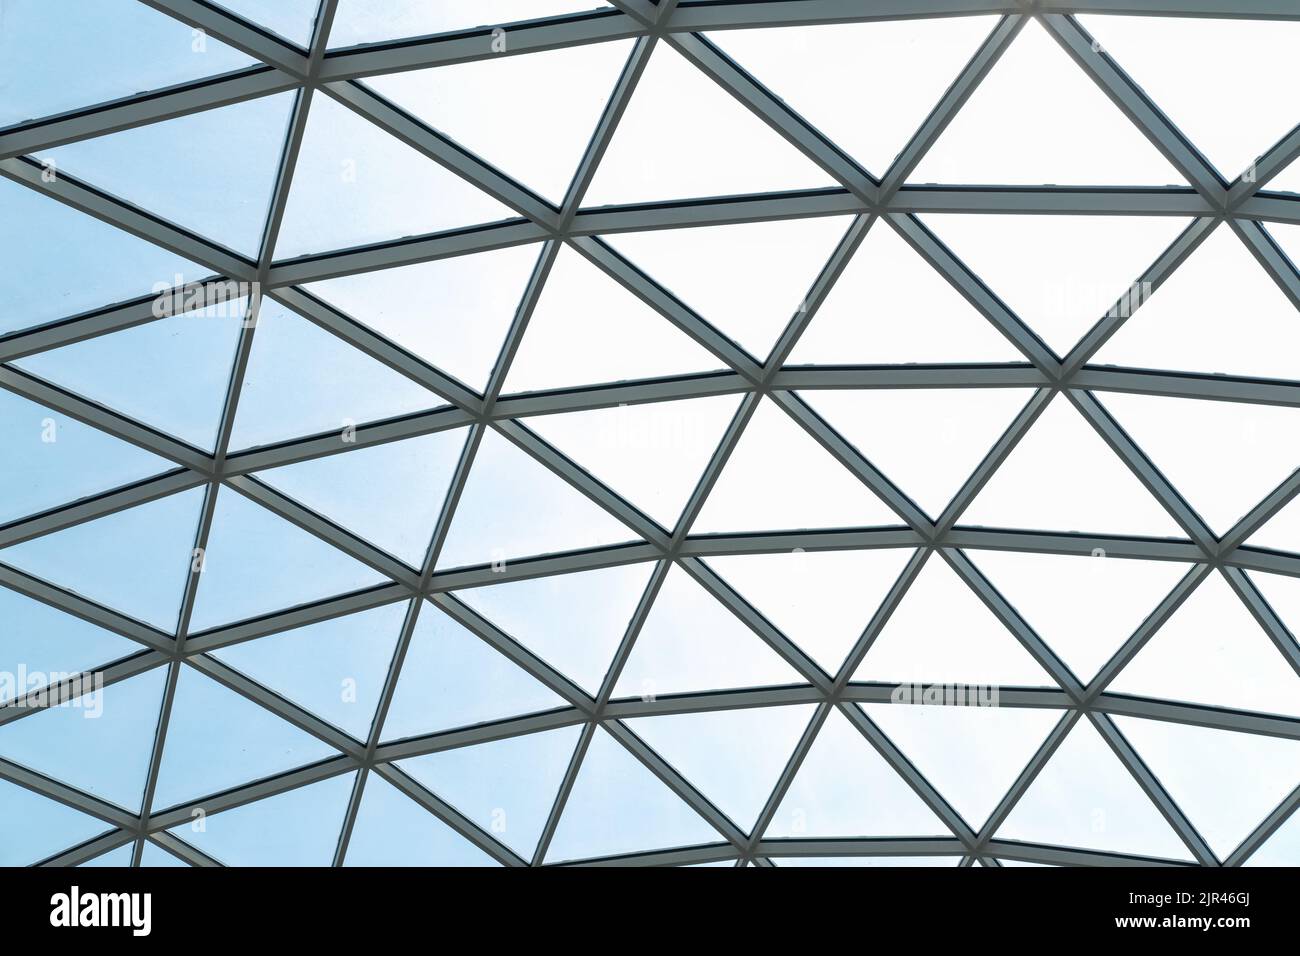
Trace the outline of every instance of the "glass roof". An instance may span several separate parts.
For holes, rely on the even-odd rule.
[[[989,5],[976,17],[929,1],[886,18],[839,2],[267,0],[10,0],[0,32],[0,680],[0,864],[124,866],[533,866],[605,861],[677,865],[1300,865],[1300,107],[1295,97],[1300,13],[1246,16],[1229,0],[1149,5]]]

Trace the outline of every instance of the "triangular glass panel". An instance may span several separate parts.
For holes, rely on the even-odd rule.
[[[606,238],[610,245],[658,283],[757,358],[765,359],[791,318],[806,309],[805,296],[848,227],[844,216],[798,219],[617,234]]]
[[[721,835],[601,727],[597,729],[587,750],[546,856],[547,863],[679,846],[721,842]]]
[[[1300,812],[1293,811],[1287,819],[1246,861],[1243,865],[1252,867],[1261,866],[1279,866],[1292,867],[1300,865]]]
[[[329,43],[331,48],[489,26],[495,26],[538,18],[588,11],[609,6],[599,0],[447,0],[436,3],[408,4],[399,0],[340,0]],[[484,41],[485,45],[492,39],[489,35]]]
[[[16,592],[0,588],[0,618],[7,626],[0,636],[0,705],[71,675],[89,671],[102,664],[128,656],[140,650],[139,644]]]
[[[1187,563],[1107,558],[1103,548],[1098,554],[1072,555],[992,551],[967,551],[988,579],[1082,682],[1087,683],[1167,596],[1190,567]]]
[[[1117,726],[1220,860],[1225,859],[1300,782],[1300,741],[1168,722],[1116,716]]]
[[[371,773],[367,779],[345,859],[345,866],[396,867],[419,866],[477,867],[497,865],[494,860],[432,814],[377,774]]]
[[[981,215],[941,214],[924,216],[924,222],[1011,310],[1058,354],[1064,356],[1090,328],[1113,310],[1122,315],[1145,297],[1138,280],[1188,225],[1189,220],[1171,217],[1047,215]]]
[[[426,605],[419,615],[383,729],[383,740],[409,737],[561,707],[566,702],[525,671],[434,606]]]
[[[512,218],[512,210],[326,95],[313,98],[275,252],[277,260]]]
[[[5,0],[4,29],[0,34],[0,88],[6,91],[0,106],[0,127],[57,114],[254,65],[255,60],[209,36],[199,41],[189,25],[131,0],[112,0],[78,4],[75,11],[39,0]]]
[[[1180,175],[1035,20],[1027,23],[918,165],[908,181],[916,183],[1100,185],[1104,184],[1187,185]]]
[[[678,566],[669,571],[617,683],[614,697],[639,696],[650,701],[659,695],[742,687],[804,683],[801,677],[741,621]]]
[[[0,780],[0,866],[11,867],[35,864],[61,851],[79,845],[113,828],[107,823],[5,780]]]
[[[666,528],[673,528],[718,446],[738,406],[738,396],[719,396],[672,402],[656,402],[529,418],[526,423],[532,430]]]
[[[1065,397],[1055,397],[959,519],[959,524],[1185,538],[1185,533]]]
[[[1062,716],[1057,710],[989,706],[902,705],[892,704],[863,704],[862,709],[971,826],[978,832]]]
[[[656,716],[628,720],[628,726],[746,832],[751,831],[795,748],[815,708],[812,704]]]
[[[336,523],[375,544],[414,567],[420,567],[428,549],[430,539],[465,442],[466,430],[458,429],[358,449],[255,473],[258,479]]]
[[[11,392],[0,392],[0,443],[7,451],[4,468],[0,472],[0,524],[53,508],[171,470],[176,465],[153,454]]]
[[[883,682],[947,682],[994,687],[1004,685],[1053,686],[1054,682],[1010,631],[989,610],[965,581],[939,556],[929,558],[868,651],[852,680]]]
[[[573,726],[434,753],[397,762],[398,766],[525,859],[530,861],[546,823],[580,735],[580,727]]]
[[[505,381],[505,392],[533,391],[717,370],[723,364],[610,277],[567,246],[559,251]]]
[[[408,604],[404,601],[213,650],[212,655],[362,741],[367,740]]]
[[[633,45],[631,40],[577,46],[513,56],[497,57],[366,79],[365,83],[390,101],[536,191],[558,206],[564,197]]]
[[[877,176],[883,174],[979,47],[997,21],[990,17],[972,16],[710,32],[709,37],[790,106]],[[889,96],[872,97],[865,103],[859,94],[861,90],[889,90]]]
[[[190,625],[195,632],[372,586],[386,581],[383,575],[230,489],[222,489],[218,495]]]
[[[1025,389],[869,389],[865,390],[819,390],[799,393],[821,416],[926,512],[937,517],[1003,434],[1030,396]]]
[[[318,0],[219,0],[221,6],[244,19],[266,28],[303,48],[309,45],[319,5]]]
[[[660,44],[655,49],[586,195],[587,206],[834,186],[833,180],[668,44]]]
[[[0,757],[18,763],[131,811],[140,810],[166,681],[166,668],[160,667],[105,688],[88,678],[79,685],[87,692],[0,727]]]
[[[850,551],[808,551],[797,549],[790,552],[710,557],[706,562],[733,588],[819,664],[829,674],[834,675],[914,553],[911,549],[893,549]]]
[[[1259,20],[1195,17],[1089,16],[1079,18],[1095,39],[1226,178],[1231,179],[1251,167],[1255,159],[1290,131],[1300,118],[1292,92],[1300,86],[1300,65],[1294,53],[1300,46],[1300,24],[1283,20]],[[1244,98],[1233,86],[1244,75],[1251,76],[1252,97]],[[1177,49],[1179,55],[1171,61],[1157,51]]]
[[[242,391],[231,441],[233,450],[337,429],[342,443],[354,425],[404,415],[445,405],[443,399],[279,304],[264,299]]]
[[[258,254],[294,102],[293,93],[282,93],[140,126],[55,148],[40,155],[41,161],[149,212],[254,259]]]
[[[1300,378],[1300,327],[1295,308],[1229,227],[1221,226],[1213,231],[1097,352],[1091,363],[1261,377]],[[1225,323],[1225,314],[1234,318]]]
[[[1224,580],[1217,574],[1207,577],[1109,685],[1109,691],[1238,709],[1300,716],[1300,677],[1291,669],[1254,618]]]
[[[355,774],[347,773],[217,813],[203,816],[168,832],[228,866],[330,866],[347,810]]]
[[[836,708],[832,708],[766,831],[768,837],[798,837],[911,836],[950,835],[950,831],[886,761]]]
[[[0,561],[168,632],[174,632],[192,553],[204,491],[192,489],[33,539],[0,551]]]
[[[188,666],[181,666],[152,808],[159,810],[337,755],[336,751],[272,713]]]
[[[142,849],[140,864],[141,868],[186,868],[189,864],[147,839]]]
[[[0,242],[0,254],[7,266],[0,274],[0,296],[7,305],[0,319],[0,335],[57,320],[206,277],[212,271],[8,179],[0,179]],[[94,254],[79,257],[75,268],[70,268],[67,256],[50,254],[57,250],[94,250]],[[1,45],[14,35],[7,30],[0,39]]]
[[[486,431],[482,440],[437,563],[439,569],[501,561],[527,556],[607,545],[627,541],[635,537],[632,531],[560,478],[493,430]]]
[[[1092,724],[1085,717],[1076,724],[1023,795],[996,834],[996,838],[1183,860],[1191,859],[1189,851]]]
[[[1223,533],[1294,471],[1300,460],[1300,409],[1291,407],[1116,393],[1104,396],[1102,402],[1160,470],[1218,534]]]
[[[214,449],[248,300],[242,297],[39,353],[14,362],[19,368],[208,451]]]
[[[871,228],[795,346],[788,364],[875,364],[1011,362],[1023,361],[1023,355],[982,315],[892,229],[880,221]]]
[[[477,391],[484,389],[538,257],[537,245],[531,244],[461,256],[385,270],[357,274],[306,284],[303,288]]]
[[[871,490],[824,450],[801,426],[767,399],[762,400],[734,449],[691,529],[695,533],[736,532],[783,529],[896,525],[903,522]]]
[[[457,592],[456,596],[587,691],[596,694],[649,581],[651,565],[635,564],[509,582]]]

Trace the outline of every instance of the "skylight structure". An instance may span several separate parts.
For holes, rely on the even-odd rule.
[[[1300,60],[1300,6],[1288,0],[899,0],[895,2],[598,0],[8,0],[0,33],[0,863],[7,865],[545,865],[590,862],[691,865],[1300,864]]]

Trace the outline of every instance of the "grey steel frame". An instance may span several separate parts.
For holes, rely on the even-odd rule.
[[[1249,536],[1300,492],[1299,470],[1218,538],[1093,396],[1105,390],[1300,407],[1300,382],[1090,366],[1086,363],[1128,317],[1113,309],[1064,357],[1057,356],[915,218],[925,212],[1191,216],[1192,223],[1140,278],[1157,288],[1221,223],[1234,231],[1298,310],[1300,275],[1259,223],[1300,223],[1300,198],[1259,192],[1300,153],[1300,125],[1259,159],[1255,181],[1226,182],[1071,16],[1092,13],[1300,20],[1300,0],[791,0],[728,3],[616,0],[608,11],[508,24],[509,50],[491,53],[488,28],[327,52],[337,0],[323,0],[309,49],[300,49],[201,0],[141,0],[261,60],[264,66],[0,130],[0,174],[210,268],[218,277],[259,283],[249,307],[254,317],[266,294],[446,400],[446,408],[358,427],[352,446],[330,433],[232,454],[229,441],[256,323],[242,331],[214,453],[209,454],[18,370],[11,360],[152,320],[150,296],[0,338],[0,385],[162,456],[178,466],[167,474],[0,526],[1,548],[190,488],[206,490],[195,547],[205,548],[218,487],[233,489],[387,576],[391,583],[195,634],[188,627],[200,573],[191,573],[173,636],[0,563],[0,584],[133,639],[142,650],[101,670],[108,685],[160,666],[168,676],[141,813],[135,814],[3,759],[0,777],[102,819],[110,832],[43,862],[69,866],[130,843],[137,866],[147,839],[193,865],[221,865],[167,832],[200,806],[209,814],[358,770],[333,863],[342,865],[368,775],[375,772],[504,865],[541,865],[597,725],[603,727],[718,831],[719,842],[591,861],[605,864],[770,863],[782,856],[950,854],[966,865],[1008,859],[1074,865],[1180,865],[1174,861],[1002,840],[995,833],[1072,727],[1085,718],[1095,726],[1201,865],[1240,865],[1300,806],[1299,787],[1227,858],[1220,860],[1114,725],[1119,714],[1300,740],[1300,719],[1112,694],[1107,686],[1195,588],[1212,573],[1222,575],[1298,674],[1300,646],[1245,574],[1251,569],[1300,577],[1300,556],[1242,546]],[[981,830],[974,830],[855,703],[888,700],[890,688],[849,679],[926,561],[936,555],[950,566],[1052,676],[1057,688],[1003,688],[1002,706],[1062,709],[1064,715]],[[1036,19],[1191,185],[1160,189],[945,187],[904,185],[908,176],[1030,16]],[[889,169],[877,181],[710,43],[701,30],[998,13],[997,25]],[[255,262],[66,176],[47,184],[31,154],[50,147],[290,89],[297,95],[259,255]],[[622,38],[636,42],[560,208],[355,82],[367,76]],[[840,184],[839,188],[585,209],[582,199],[655,45],[668,43]],[[280,262],[272,256],[312,98],[327,95],[511,207],[519,219]],[[853,221],[769,356],[752,357],[599,239],[603,233],[848,214]],[[869,228],[892,228],[1019,350],[1025,362],[974,366],[789,367],[784,363]],[[523,244],[541,243],[537,263],[484,394],[478,394],[298,288],[304,282]],[[503,396],[505,376],[561,244],[567,244],[716,356],[726,372]],[[1186,532],[1185,541],[964,527],[959,517],[1055,394],[1068,399]],[[798,397],[810,388],[1034,388],[1033,397],[940,516],[928,516]],[[1100,546],[1110,557],[1192,562],[1192,568],[1090,684],[1083,685],[965,555],[968,548],[1087,555]],[[735,536],[690,534],[691,526],[762,397],[766,396],[898,513],[899,526]],[[676,526],[665,529],[526,428],[527,416],[720,394],[742,395],[740,406]],[[259,469],[459,427],[469,434],[422,566],[414,569],[256,480]],[[525,559],[504,568],[433,569],[482,436],[493,429],[629,527],[639,543]],[[712,555],[789,551],[911,547],[915,553],[837,673],[827,674],[702,561]],[[358,741],[209,655],[211,650],[313,622],[404,600],[408,609],[370,735]],[[153,796],[179,669],[190,665],[340,751],[331,759],[175,807],[155,808]],[[633,562],[654,562],[654,570],[599,692],[589,695],[456,598],[458,589]],[[669,569],[679,565],[798,671],[803,685],[634,699],[613,699],[614,686]],[[386,743],[381,729],[424,598],[567,700],[559,710]],[[769,840],[765,831],[831,708],[837,708],[951,830],[950,838]],[[625,718],[794,703],[817,704],[816,711],[751,832],[745,832],[633,733]],[[522,859],[394,765],[403,758],[564,726],[581,726],[581,736],[533,859]],[[35,707],[0,707],[0,724],[23,718]]]

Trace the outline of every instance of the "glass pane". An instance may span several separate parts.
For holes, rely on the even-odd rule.
[[[906,144],[996,24],[992,17],[959,17],[759,29],[718,31],[707,36],[801,115],[879,178]],[[862,90],[888,90],[888,96],[862,97]]]
[[[160,666],[143,674],[104,688],[87,679],[81,686],[88,691],[75,698],[0,726],[0,755],[135,813],[140,809],[168,670]]]
[[[707,467],[739,405],[738,396],[722,396],[676,402],[658,402],[530,418],[525,421],[532,430],[666,528],[673,528]]]
[[[377,774],[368,775],[345,860],[347,866],[494,866],[495,861]]]
[[[218,495],[190,626],[195,632],[225,624],[386,582],[382,575],[229,488],[222,489]]]
[[[527,860],[531,860],[579,738],[581,729],[575,726],[431,754],[401,761],[397,765]]]
[[[1013,450],[959,520],[960,524],[1186,538],[1183,531],[1074,407],[1064,397],[1056,397]]]
[[[371,78],[364,82],[386,98],[559,206],[633,46],[631,39],[483,60]]]
[[[939,555],[931,555],[853,675],[855,681],[930,683],[934,682],[981,685],[981,693],[999,685],[1055,686],[1049,677],[1012,633],[999,621],[963,579]]]
[[[436,3],[409,3],[404,0],[340,0],[330,39],[330,47],[347,46],[465,29],[486,25],[490,26],[609,7],[598,0],[481,0],[440,0]]]
[[[0,253],[7,265],[0,273],[0,296],[7,305],[0,319],[0,333],[6,333],[53,321],[206,277],[211,271],[11,181],[0,178]],[[51,249],[65,250],[65,255],[51,255]],[[69,268],[69,255],[74,255],[75,268]],[[42,236],[42,242],[31,242],[31,236]]]
[[[193,489],[42,536],[0,551],[0,561],[171,633],[175,631],[186,577],[189,570],[203,496],[202,489]]]
[[[433,606],[426,604],[420,612],[383,730],[383,740],[415,736],[564,706],[563,700],[492,647]]]
[[[0,462],[0,524],[171,470],[173,463],[10,392],[0,392],[0,441],[8,452]]]
[[[678,846],[720,842],[722,836],[605,731],[596,729],[546,856],[547,863]]]
[[[440,569],[489,563],[535,555],[608,545],[633,539],[633,531],[492,429],[483,437],[437,564]]]
[[[614,697],[636,696],[653,700],[657,695],[739,687],[802,683],[802,678],[737,617],[717,601],[680,567],[670,569],[617,683]]]
[[[14,363],[20,368],[206,450],[214,449],[248,300],[239,298],[29,356]]]
[[[429,548],[431,536],[464,445],[467,429],[459,429],[363,448],[255,473],[260,480],[419,569]]]
[[[825,390],[800,392],[800,396],[927,513],[937,517],[1010,425],[1031,395],[1024,389],[887,389],[883,390]]]
[[[975,830],[980,830],[1061,717],[1062,711],[992,706],[897,705],[889,704],[862,705],[862,709]]]
[[[894,836],[951,835],[948,829],[837,709],[832,708],[766,832],[769,837]]]
[[[382,693],[406,611],[405,601],[213,650],[212,655],[364,742],[368,738],[377,705]]]
[[[775,860],[778,866],[788,867],[955,867],[960,861],[961,857],[927,856],[889,856],[869,857],[782,857]]]
[[[313,26],[315,22],[319,0],[220,0],[221,5],[237,15],[269,29],[304,48],[309,45]]]
[[[505,392],[532,391],[721,369],[721,363],[655,311],[566,245],[558,254],[506,379]]]
[[[745,831],[751,831],[794,750],[816,706],[807,705],[658,716],[628,720],[627,725]]]
[[[25,866],[37,863],[65,849],[78,845],[112,829],[105,822],[6,781],[0,781],[0,866]]]
[[[1096,185],[1126,183],[1149,185],[1186,184],[1180,175],[1035,20],[1028,22],[916,168],[908,181],[915,183],[943,183]]]
[[[805,330],[791,355],[790,364],[842,364],[1019,362],[1025,357],[884,221],[878,221],[871,229]]]
[[[1116,692],[1158,697],[1229,708],[1300,716],[1300,678],[1287,664],[1260,626],[1222,577],[1216,574],[1207,577],[1123,670],[1107,689]]]
[[[348,805],[355,774],[348,773],[205,817],[199,821],[173,828],[170,833],[228,866],[327,866],[331,864]]]
[[[872,551],[808,551],[797,549],[790,552],[711,557],[706,562],[750,603],[831,674],[835,674],[914,552],[910,548]]]
[[[995,838],[1044,843],[1189,861],[1189,851],[1091,723],[1085,717],[1076,724],[998,830]]]
[[[667,44],[657,44],[585,198],[585,205],[642,202],[679,198],[835,186],[829,176]]]
[[[59,147],[41,155],[42,161],[167,220],[256,259],[277,174],[294,100],[292,93],[284,93],[188,115]]]
[[[496,584],[457,592],[456,596],[594,696],[600,686],[646,588],[652,568],[648,563],[631,565]]]
[[[1088,682],[1163,600],[1191,566],[1185,563],[1108,558],[1104,550],[1086,556],[993,551],[967,551],[980,570],[1082,682]]]
[[[328,745],[300,730],[275,715],[188,666],[181,667],[153,803],[155,811],[337,755]]]
[[[282,259],[515,217],[512,210],[327,96],[313,98],[275,255]]]
[[[0,127],[166,87],[253,65],[256,61],[209,36],[196,36],[189,26],[133,0],[65,0],[59,4],[43,0],[5,0],[4,29],[0,31],[0,87],[7,91],[0,105]]]
[[[485,387],[539,254],[536,245],[531,244],[477,254],[450,258],[388,270],[357,274],[305,285],[306,290],[478,391]]]
[[[843,216],[617,234],[607,238],[610,245],[754,356],[764,360],[788,323],[804,308],[805,297],[850,223]]]
[[[764,398],[732,452],[692,529],[695,533],[738,532],[792,528],[898,525],[902,520],[849,471],[831,456],[785,412]]]

